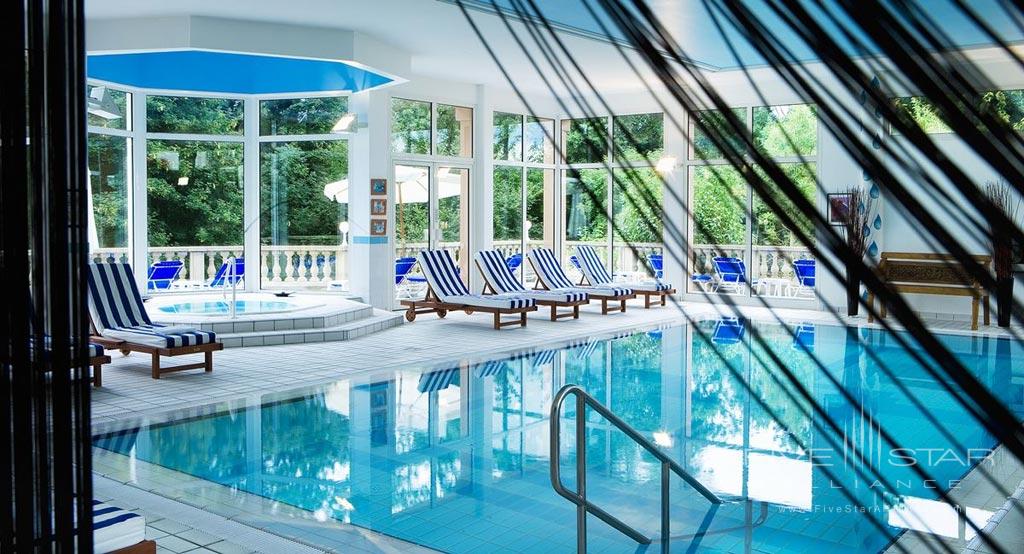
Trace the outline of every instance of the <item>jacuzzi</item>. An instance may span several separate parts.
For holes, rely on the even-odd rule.
[[[158,306],[157,311],[166,314],[208,316],[220,316],[231,315],[231,300],[196,300],[180,302]],[[295,303],[281,300],[266,300],[242,299],[235,301],[235,314],[240,315],[269,314],[289,312],[304,307]]]

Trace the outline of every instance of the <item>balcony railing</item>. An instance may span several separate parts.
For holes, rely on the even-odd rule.
[[[752,246],[752,259],[748,262],[749,277],[754,280],[762,278],[774,278],[790,280],[796,282],[792,261],[812,258],[808,249],[802,246],[788,246],[784,247],[768,246]],[[690,265],[693,274],[704,274],[713,275],[715,271],[711,260],[715,257],[724,256],[745,259],[747,245],[694,245],[691,251]]]

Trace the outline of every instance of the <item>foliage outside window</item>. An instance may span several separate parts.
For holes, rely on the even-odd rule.
[[[127,172],[130,138],[92,133],[88,137],[88,158],[89,182],[91,187],[93,216],[100,248],[126,248],[128,244],[128,188],[129,178]]]
[[[430,103],[396,98],[392,98],[392,123],[391,127],[392,149],[394,153],[416,154],[429,155],[431,142],[431,108]]]
[[[614,223],[613,245],[624,245],[624,248],[614,248],[612,264],[617,272],[649,272],[649,259],[652,254],[662,254],[663,205],[662,192],[662,179],[652,167],[642,168],[619,168],[614,170],[614,182],[612,202]]]
[[[428,166],[418,166],[398,164],[395,168],[396,182],[395,203],[395,234],[397,244],[402,248],[406,248],[411,243],[415,244],[419,243],[426,244],[428,240],[429,214],[429,203],[425,201],[415,202],[408,198],[403,198],[401,180],[424,183],[428,182],[430,169]]]
[[[242,135],[244,130],[243,101],[239,99],[169,96],[148,96],[146,103],[148,132],[155,133],[205,134],[210,135]]]
[[[663,148],[663,115],[658,113],[619,116],[613,117],[613,142],[615,150],[616,162],[650,160],[653,164],[660,158]]]
[[[700,121],[704,126],[718,130],[720,135],[724,135],[726,141],[734,151],[742,151],[743,147],[742,135],[735,133],[729,124],[725,115],[721,111],[712,110],[695,113],[691,119],[696,120],[691,123],[691,145],[690,158],[703,160],[724,159],[725,155],[716,145],[696,121]],[[737,119],[746,127],[746,108],[735,108],[731,110]]]
[[[566,241],[603,241],[607,236],[606,200],[607,196],[607,171],[603,169],[583,169],[581,170],[566,170],[564,179],[565,199],[564,207],[566,235]]]
[[[87,122],[89,126],[113,129],[126,130],[130,128],[130,122],[129,105],[131,94],[124,91],[115,89],[105,86],[87,85],[88,106]],[[108,112],[106,103],[110,103],[117,113]]]
[[[147,184],[149,245],[153,247],[170,246],[226,246],[243,244],[243,164],[243,147],[242,143],[199,141],[149,140],[147,152],[148,180]]]
[[[260,101],[260,134],[264,136],[277,135],[303,135],[328,134],[341,117],[348,111],[348,97],[323,97],[265,100]]]
[[[794,247],[802,246],[792,231],[783,224],[776,212],[770,209],[756,192],[753,199],[753,244],[761,246]],[[784,163],[778,165],[790,180],[794,182],[802,195],[813,205],[815,200],[816,189],[815,176],[815,163]],[[783,208],[783,212],[794,217],[800,230],[809,236],[813,236],[813,224],[782,192],[778,184],[769,182],[770,194]]]
[[[538,163],[551,164],[555,163],[554,148],[551,139],[554,135],[554,121],[550,119],[527,117],[526,122],[526,153],[525,158],[528,163]]]
[[[803,104],[763,107],[755,107],[752,114],[754,143],[764,155],[774,157],[807,156],[814,155],[817,150],[817,115],[815,106]]]
[[[571,164],[599,163],[605,160],[608,148],[606,122],[605,118],[595,118],[591,119],[562,120],[562,137],[566,160],[566,163]]]
[[[464,224],[468,223],[468,213],[463,211],[463,197],[468,192],[469,178],[469,168],[439,167],[437,178],[441,182],[438,200],[438,224],[441,242],[460,243]],[[461,256],[460,261],[464,262],[465,258]],[[451,194],[444,192],[448,190]],[[463,219],[464,215],[467,219]]]
[[[743,245],[746,241],[746,218],[747,184],[740,172],[731,166],[724,165],[694,166],[690,167],[691,207],[694,223],[692,235],[692,242],[697,245]]]
[[[467,158],[472,157],[472,140],[473,108],[437,104],[437,123],[436,127],[437,137],[436,154],[442,156],[460,157]]]
[[[517,114],[495,112],[493,123],[493,154],[495,160],[506,161],[521,161],[523,148],[523,117]]]
[[[989,113],[1018,132],[1024,132],[1024,90],[1000,90],[984,92],[977,98],[976,105],[981,111]],[[916,124],[927,134],[951,133],[952,129],[946,123],[938,107],[926,97],[916,96],[894,98],[893,103],[897,113],[903,117],[905,122],[909,124]],[[893,127],[890,132],[897,134],[897,130]]]
[[[527,184],[526,199],[526,213],[528,225],[527,241],[543,241],[545,237],[545,197],[546,185],[552,184],[554,180],[554,170],[548,169],[528,168],[526,175]]]
[[[522,205],[522,168],[513,166],[498,166],[494,168],[493,183],[493,241],[518,241],[522,239],[523,218]]]

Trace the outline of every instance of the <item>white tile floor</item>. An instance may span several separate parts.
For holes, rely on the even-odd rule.
[[[542,311],[530,315],[528,327],[492,330],[490,315],[453,313],[442,321],[431,315],[421,316],[413,323],[352,341],[230,349],[216,354],[213,373],[190,371],[166,375],[159,380],[150,379],[148,357],[135,354],[124,358],[115,352],[113,363],[105,368],[104,385],[93,394],[93,426],[96,433],[137,425],[142,418],[150,422],[173,418],[175,411],[319,384],[357,373],[404,366],[424,366],[457,358],[470,359],[639,328],[667,325],[734,314],[727,306],[698,303],[686,303],[648,310],[632,305],[626,313],[601,316],[596,306],[585,307],[579,320],[548,321]],[[284,537],[298,537],[310,529],[292,528],[239,518],[215,517],[197,507],[161,497],[128,485],[134,481],[114,459],[106,459],[98,450],[97,473],[111,477],[97,477],[97,490],[123,507],[139,508],[153,515],[149,529],[165,551],[199,550],[230,552],[296,552],[317,551]],[[419,547],[353,527],[339,525],[330,539],[340,551],[374,552],[405,551]],[[837,319],[826,313],[807,310],[769,310],[762,308],[743,308],[742,316],[791,322],[805,321],[867,325],[865,317]],[[937,332],[974,334],[965,320],[928,319],[928,325]],[[1007,331],[994,326],[982,328],[978,333],[986,335],[1006,335]],[[1004,478],[1021,480],[1016,469],[1009,466]],[[987,507],[996,502],[991,491],[982,504]],[[165,528],[180,523],[182,530],[171,533]],[[906,535],[907,545],[918,546],[913,535]],[[248,531],[263,534],[242,540]],[[160,503],[175,502],[174,510]],[[258,540],[287,542],[272,544]],[[247,527],[244,533],[233,526]],[[220,540],[200,545],[211,538]],[[180,473],[166,478],[179,479]]]

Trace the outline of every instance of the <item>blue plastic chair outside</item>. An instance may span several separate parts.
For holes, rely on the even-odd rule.
[[[519,268],[522,264],[523,260],[523,255],[520,253],[516,253],[506,259],[506,264],[510,272],[514,275]]]
[[[659,280],[663,278],[663,255],[659,254],[653,254],[648,257],[648,259],[654,274],[655,279]]]
[[[739,291],[747,282],[746,270],[744,262],[738,258],[732,257],[714,257],[713,262],[714,266],[719,278],[716,289],[726,288]]]
[[[177,280],[185,264],[180,260],[167,260],[153,263],[150,267],[148,273],[147,290],[166,290],[170,288],[172,283]]]
[[[209,286],[214,288],[218,287],[231,286],[244,280],[244,258],[236,258],[234,266],[234,276],[229,275],[230,264],[227,262],[222,263],[214,277],[210,282]]]
[[[813,288],[815,285],[816,265],[815,260],[796,260],[793,263],[797,280],[799,284],[803,287]]]

